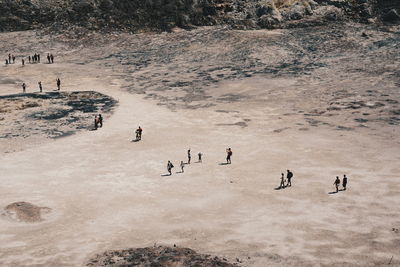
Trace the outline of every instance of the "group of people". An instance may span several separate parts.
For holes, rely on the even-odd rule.
[[[35,53],[33,56],[28,56],[28,59],[29,63],[40,63],[40,54]]]
[[[29,63],[40,63],[41,58],[40,55],[41,54],[35,53],[33,56],[29,55],[27,58]],[[6,65],[15,63],[16,57],[12,54],[8,54],[8,57],[5,61]],[[47,56],[48,65],[49,64],[53,64],[54,62],[54,57],[52,53],[48,53]],[[23,67],[25,64],[25,58],[22,58],[21,61]]]
[[[61,81],[58,77],[56,80],[56,82],[57,90],[60,91],[61,87]],[[43,92],[43,86],[41,81],[38,82],[39,92]],[[26,87],[27,87],[26,83],[22,83],[22,87],[23,93],[26,93]]]
[[[281,179],[280,177],[281,181],[280,186],[279,185],[278,189],[281,189],[292,186],[292,184],[293,172],[292,172],[289,170],[287,170],[286,180],[285,181],[285,177],[284,173],[281,173]]]
[[[8,54],[8,59],[5,60],[7,66],[9,64],[14,64],[15,62],[16,57],[14,55],[10,54]]]
[[[190,164],[191,162],[191,149],[188,149],[187,153],[187,157],[188,157],[187,163],[184,163],[182,160],[180,163],[181,173],[184,173],[184,168],[186,164]],[[171,174],[172,176],[172,168],[174,168],[174,166],[170,160],[168,160],[167,165],[167,170],[170,176]],[[198,163],[200,163],[202,162],[202,158],[203,154],[200,152],[196,155],[198,155]]]
[[[49,64],[53,64],[54,62],[54,58],[53,54],[48,53],[47,55],[47,59]]]
[[[102,127],[103,125],[103,118],[101,114],[97,114],[99,115],[95,115],[94,122],[94,129],[97,130],[97,129]]]
[[[335,187],[336,189],[336,193],[340,192],[339,191],[339,187],[341,182],[338,175],[337,177],[336,175],[336,178],[334,182]],[[348,179],[346,175],[345,174],[342,180],[343,191],[345,191],[347,186]]]

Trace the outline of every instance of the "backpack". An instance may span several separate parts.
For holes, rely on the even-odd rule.
[[[287,177],[290,178],[294,177],[293,176],[293,173],[292,172],[288,172],[288,173]]]

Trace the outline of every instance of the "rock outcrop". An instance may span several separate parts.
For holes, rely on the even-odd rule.
[[[195,26],[218,25],[229,25],[235,28],[245,29],[262,28],[281,28],[324,23],[328,21],[347,18],[367,22],[374,18],[392,22],[397,21],[400,4],[395,0],[271,0],[135,0],[0,0],[0,31],[7,31],[24,30],[48,27],[53,30],[67,30],[73,27],[80,27],[91,30],[122,30],[134,32],[153,30],[158,31],[167,31],[175,27],[189,28]]]

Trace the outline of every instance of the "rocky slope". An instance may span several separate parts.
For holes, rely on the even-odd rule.
[[[250,28],[284,28],[296,26],[318,25],[338,19],[354,19],[365,22],[387,21],[392,23],[398,21],[400,4],[395,0],[271,0],[40,0],[0,0],[0,31],[12,31],[51,27],[51,30],[64,30],[73,27],[81,27],[93,30],[125,30],[135,32],[149,30],[169,30],[174,27],[187,27],[224,24],[243,29]]]

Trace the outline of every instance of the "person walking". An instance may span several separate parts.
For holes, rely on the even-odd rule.
[[[31,56],[28,56],[28,60],[30,64],[31,62]]]
[[[40,92],[42,92],[42,84],[40,80],[38,83],[38,84]]]
[[[198,154],[198,162],[200,162],[201,164],[202,160],[202,155],[203,155],[200,151]]]
[[[340,180],[338,176],[336,176],[336,180],[335,180],[334,184],[336,188],[336,194],[339,190]]]
[[[7,59],[5,61],[6,66],[7,65],[9,64],[9,63]]]
[[[27,92],[26,91],[26,85],[24,82],[22,85],[23,93]]]
[[[50,60],[53,65],[54,62],[54,57],[51,53],[50,55]]]
[[[100,129],[103,125],[103,118],[101,114],[99,114],[98,117],[98,122]]]
[[[14,65],[16,57],[13,55],[12,56],[13,63]]]
[[[48,64],[52,63],[51,62],[50,55],[48,52],[47,56]]]
[[[22,61],[22,66],[26,65],[25,64],[25,60],[24,59],[20,60]]]
[[[98,119],[97,115],[95,115],[94,122],[94,130],[97,130],[98,128]]]
[[[232,152],[231,148],[229,148],[226,150],[227,154],[227,159],[226,157],[227,164],[231,164],[231,158],[233,153]]]
[[[182,160],[180,164],[181,170],[181,172],[184,173],[184,167],[185,165],[183,161]]]
[[[289,170],[287,170],[287,178],[286,176],[287,180],[287,185],[285,186],[292,186],[291,180],[293,177],[293,173]]]
[[[172,175],[172,168],[174,168],[173,164],[169,161],[168,161],[167,165],[167,169],[169,173],[169,175]]]
[[[60,91],[61,81],[58,77],[56,81],[58,91]]]
[[[348,179],[346,175],[345,174],[342,181],[343,189],[344,190],[346,190],[346,186],[347,186]]]
[[[285,178],[284,173],[281,173],[281,180],[279,188],[285,188]]]
[[[188,159],[187,165],[188,164],[190,164],[191,160],[191,149],[188,149],[187,153]]]

